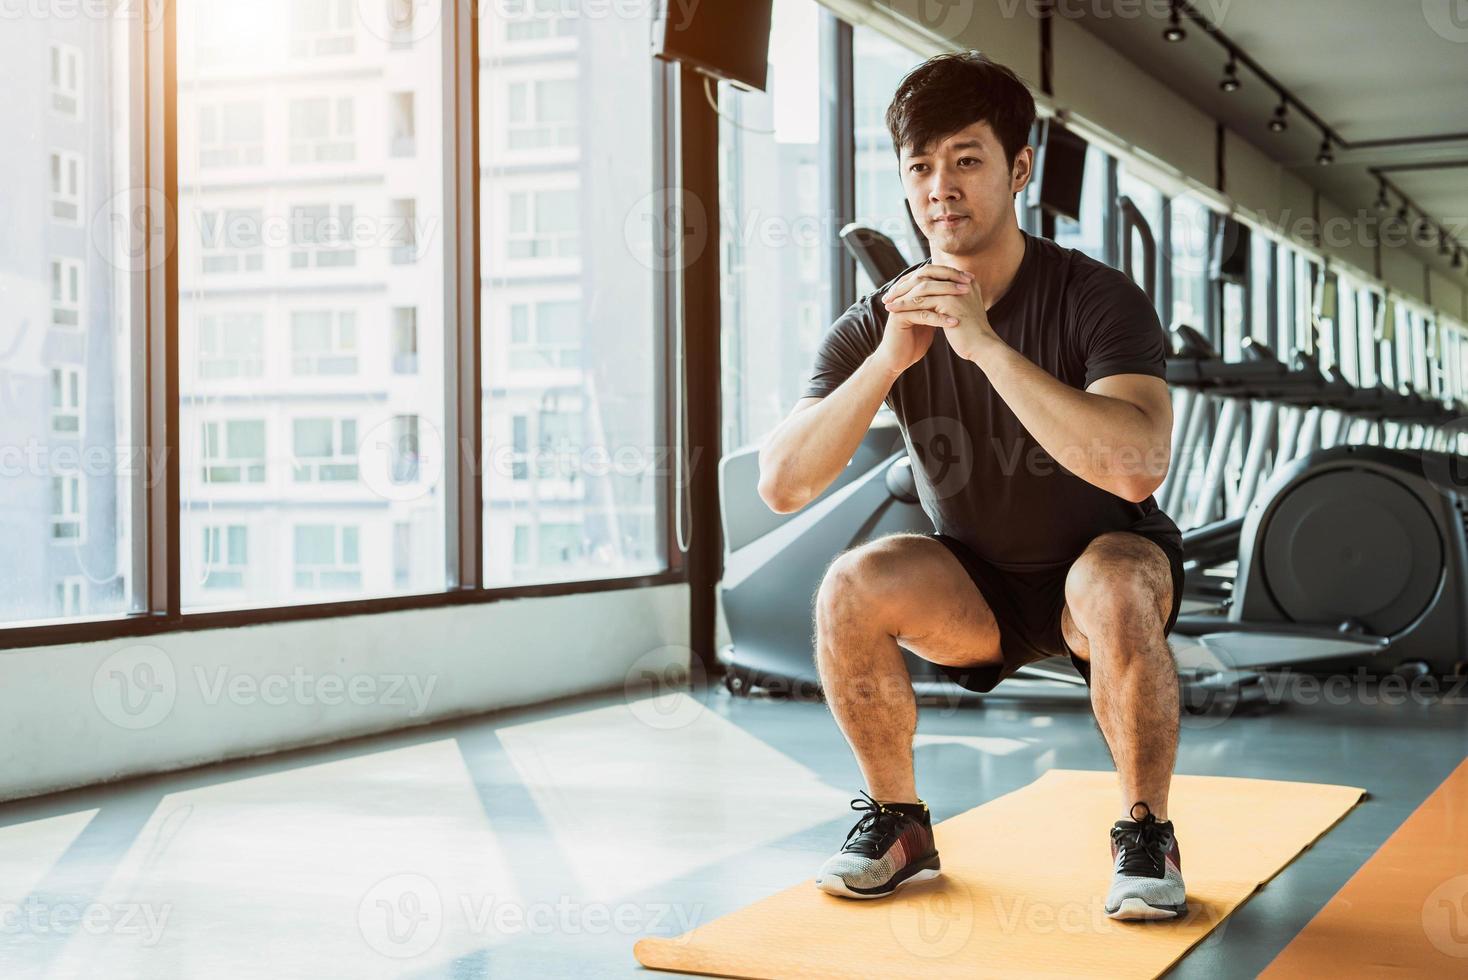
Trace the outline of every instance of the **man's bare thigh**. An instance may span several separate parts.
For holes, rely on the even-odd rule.
[[[851,608],[868,611],[879,619],[905,649],[935,664],[958,667],[1002,663],[999,629],[992,610],[956,557],[940,542],[928,535],[900,533],[884,536],[844,553],[833,565],[829,575],[838,575],[837,589],[855,602]]]

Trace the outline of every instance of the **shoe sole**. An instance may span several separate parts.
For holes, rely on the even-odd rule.
[[[896,880],[871,889],[858,889],[848,885],[840,875],[815,878],[815,886],[822,891],[837,896],[858,899],[872,899],[886,897],[907,884],[938,878],[941,873],[938,857],[935,853],[928,859],[915,863],[912,870]]]
[[[1107,908],[1106,913],[1112,919],[1125,921],[1169,919],[1178,917],[1186,909],[1185,905],[1181,907],[1151,905],[1139,898],[1123,899],[1116,909]]]

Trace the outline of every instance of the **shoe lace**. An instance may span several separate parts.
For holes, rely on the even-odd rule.
[[[901,812],[885,807],[862,790],[860,798],[851,800],[851,809],[865,813],[848,834],[842,850],[855,852],[871,857],[877,857],[898,836],[900,825],[906,817]]]
[[[1111,829],[1111,838],[1118,848],[1118,870],[1125,875],[1161,878],[1165,876],[1165,862],[1170,845],[1170,830],[1159,822],[1145,802],[1138,802],[1130,809],[1133,814],[1138,806],[1143,808],[1144,814],[1139,820],[1134,817],[1131,827],[1119,822]]]

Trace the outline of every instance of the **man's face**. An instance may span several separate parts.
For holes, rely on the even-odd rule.
[[[1013,194],[1027,182],[1034,150],[1027,146],[1017,155],[1013,170],[1007,164],[1004,150],[987,122],[976,122],[919,151],[904,146],[899,159],[903,183],[910,208],[933,250],[952,255],[972,254],[982,250],[1006,224],[1015,220]]]

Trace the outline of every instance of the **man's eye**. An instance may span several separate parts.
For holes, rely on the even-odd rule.
[[[916,172],[918,169],[927,166],[924,164],[914,164],[910,167],[910,171]]]
[[[960,164],[967,162],[978,163],[977,158],[970,157],[960,158]]]

